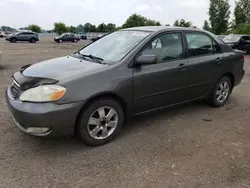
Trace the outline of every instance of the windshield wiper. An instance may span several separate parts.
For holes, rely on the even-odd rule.
[[[103,59],[102,58],[91,55],[89,55],[81,54],[80,52],[76,52],[83,57],[87,57],[94,60],[99,63],[102,64],[106,64],[102,62],[105,60]]]

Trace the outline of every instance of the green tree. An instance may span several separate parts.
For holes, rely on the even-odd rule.
[[[112,32],[116,30],[116,25],[112,23],[108,23],[106,27],[107,28],[107,32]]]
[[[86,33],[91,32],[97,32],[97,30],[96,26],[91,24],[92,23],[85,23],[84,28],[84,30]]]
[[[243,23],[241,24],[239,24],[237,28],[235,28],[232,32],[235,34],[249,34],[250,36],[250,23],[245,24]]]
[[[107,32],[107,28],[106,24],[102,23],[100,24],[99,24],[97,28],[97,32]]]
[[[69,28],[68,26],[68,31],[72,33],[76,33],[77,32],[76,27],[72,26],[70,26]]]
[[[187,22],[183,19],[181,19],[180,22],[180,27],[192,27],[192,22]]]
[[[123,25],[122,27],[125,28],[133,27],[144,26],[157,26],[161,25],[160,22],[152,20],[137,14],[132,14],[126,21]]]
[[[222,34],[227,32],[229,27],[230,10],[230,6],[228,0],[210,0],[209,14],[209,18],[211,25],[211,31],[216,34]]]
[[[179,20],[181,21],[177,20],[175,21],[173,25],[177,27],[192,27],[192,22],[188,22],[183,19]]]
[[[180,25],[179,20],[176,20],[173,25],[173,26],[178,27],[179,27],[179,23]]]
[[[203,30],[210,31],[211,31],[211,28],[207,20],[204,21]]]
[[[84,31],[84,26],[81,24],[76,27],[76,32],[80,33],[78,32],[84,32],[85,30]]]
[[[41,31],[41,27],[37,25],[33,24],[31,26],[30,24],[27,28],[27,29],[37,33],[40,33]]]
[[[55,32],[59,35],[63,33],[68,32],[68,28],[67,27],[64,23],[60,22],[56,23],[54,25],[54,32]]]
[[[84,28],[84,29],[86,33],[91,32],[91,26],[93,26],[89,23],[85,23]]]
[[[97,27],[95,25],[91,25],[90,30],[90,32],[97,32]]]
[[[240,24],[249,23],[250,21],[250,0],[240,0],[236,2],[236,6],[234,11],[235,21],[234,26],[235,28],[239,26]]]

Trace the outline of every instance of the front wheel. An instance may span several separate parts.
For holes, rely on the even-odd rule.
[[[105,99],[100,99],[93,102],[86,107],[81,113],[76,126],[76,132],[77,136],[87,144],[94,146],[98,146],[103,145],[113,140],[119,133],[122,127],[124,118],[124,114],[123,110],[120,105],[116,100],[108,98],[103,98]]]
[[[223,77],[218,81],[213,90],[209,100],[210,105],[214,107],[220,107],[224,105],[226,103],[230,96],[232,89],[232,83],[229,77],[225,76],[226,77]]]

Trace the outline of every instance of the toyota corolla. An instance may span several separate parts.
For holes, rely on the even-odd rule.
[[[234,87],[240,83],[245,73],[243,69],[244,59],[244,53],[232,49],[214,35],[208,32],[189,28],[175,28],[159,26],[160,27],[143,27],[126,29],[112,33],[92,43],[73,54],[22,67],[12,78],[12,83],[6,91],[6,99],[15,124],[23,131],[28,134],[38,136],[45,136],[59,134],[75,134],[87,144],[96,146],[108,143],[118,135],[123,125],[125,119],[133,116],[200,99],[206,99],[213,108],[223,106],[227,101]]]

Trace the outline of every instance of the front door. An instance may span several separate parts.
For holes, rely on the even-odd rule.
[[[137,114],[171,105],[182,102],[186,100],[186,96],[185,89],[187,82],[187,76],[188,66],[187,61],[184,57],[183,42],[181,33],[169,33],[163,34],[155,38],[148,44],[145,47],[139,55],[153,54],[157,56],[157,63],[152,65],[148,65],[139,67],[135,67],[133,72],[134,76],[134,97],[135,113]]]
[[[26,41],[27,34],[25,33],[27,32],[21,32],[23,33],[19,33],[18,36],[18,40],[21,41]]]
[[[187,32],[186,37],[188,52],[189,72],[188,81],[187,96],[188,100],[191,100],[202,97],[210,93],[215,83],[221,75],[223,71],[223,55],[220,47],[214,39],[207,35],[203,33],[197,32]]]

